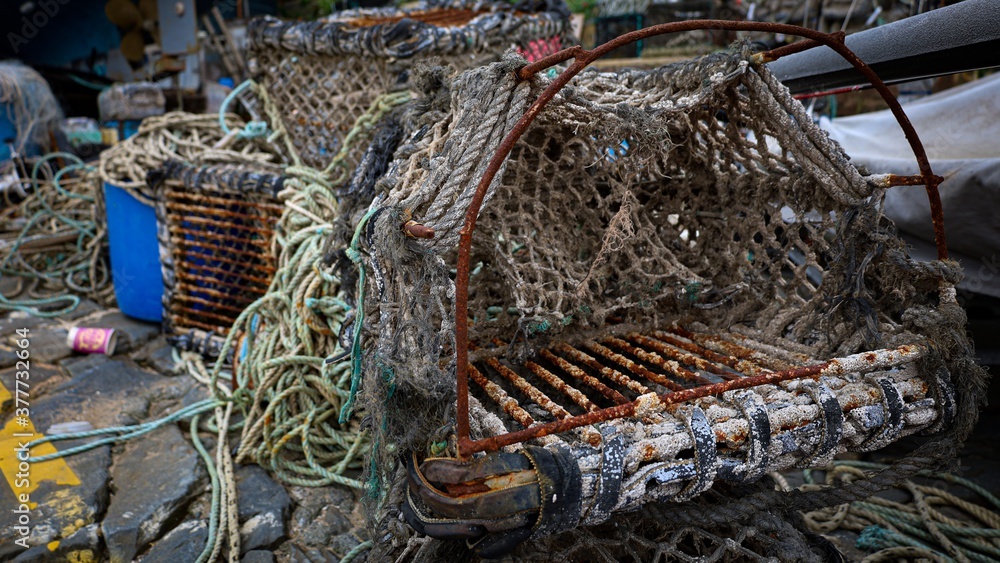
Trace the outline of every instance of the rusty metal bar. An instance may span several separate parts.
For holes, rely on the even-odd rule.
[[[658,384],[666,388],[671,391],[679,391],[685,389],[681,385],[660,374],[654,372],[624,356],[596,342],[593,341],[583,344],[590,350],[596,353],[604,358],[621,366],[630,372],[638,374],[653,382]]]
[[[887,181],[888,186],[918,186],[925,185],[926,181],[923,175],[902,176],[893,174],[889,174],[886,181]],[[933,182],[939,184],[943,182],[944,178],[940,176],[933,176]]]
[[[568,82],[592,62],[617,48],[651,36],[702,29],[769,32],[803,37],[827,46],[837,52],[871,82],[898,121],[917,160],[928,196],[939,259],[946,259],[948,255],[944,229],[943,212],[937,181],[918,135],[898,102],[880,78],[836,36],[802,27],[778,23],[717,20],[693,20],[662,24],[628,33],[588,51],[578,45],[546,57],[517,71],[523,81],[542,70],[573,58],[574,62],[551,82],[514,126],[493,155],[477,186],[466,212],[465,222],[460,234],[455,285],[455,321],[457,373],[456,429],[459,457],[470,455],[468,388],[468,293],[472,236],[488,188],[516,143],[542,110]],[[607,414],[604,421],[617,415]]]
[[[528,361],[523,365],[535,375],[547,383],[555,389],[569,397],[572,401],[587,411],[595,411],[599,408],[588,399],[586,395],[543,367],[532,361]]]
[[[761,62],[765,63],[775,61],[782,57],[806,51],[823,45],[824,44],[814,40],[806,40],[797,42],[779,47],[760,54]],[[838,31],[829,35],[831,39],[839,43],[843,43],[846,37],[846,33],[842,31]]]
[[[606,386],[597,379],[585,372],[579,367],[543,348],[539,355],[543,358],[556,365],[570,375],[586,384],[617,404],[628,402],[628,400],[619,392]]]
[[[557,403],[553,401],[543,392],[531,384],[521,376],[509,368],[503,365],[500,361],[495,358],[490,357],[485,360],[488,365],[513,384],[517,389],[523,393],[533,402],[553,415],[556,419],[565,419],[571,417],[570,413]]]
[[[760,375],[769,371],[760,367],[756,363],[736,358],[715,352],[700,346],[692,342],[685,342],[671,336],[658,330],[653,333],[655,338],[672,345],[705,357],[715,362],[721,363],[742,373],[753,375]]]
[[[640,395],[648,393],[650,390],[640,382],[635,380],[620,372],[604,365],[588,354],[565,343],[561,343],[556,345],[554,349],[558,352],[567,355],[571,361],[583,364],[595,371],[599,373],[604,377],[635,392]]]
[[[503,410],[524,428],[528,428],[535,422],[528,412],[521,408],[517,400],[510,396],[497,384],[489,380],[473,366],[469,366],[469,372],[472,380],[478,384],[491,399],[501,406]]]
[[[672,343],[667,343],[636,333],[628,333],[627,337],[635,343],[678,361],[695,367],[700,370],[715,374],[724,379],[732,379],[740,376],[711,361],[707,355],[698,355],[685,350]],[[758,374],[750,371],[750,376]]]
[[[669,360],[665,359],[654,352],[650,352],[637,347],[617,337],[609,337],[602,340],[602,342],[637,357],[641,360],[654,365],[678,377],[701,385],[710,384],[711,381],[683,367],[675,360]]]
[[[769,370],[779,370],[790,369],[794,366],[789,362],[772,357],[761,351],[752,349],[719,337],[707,334],[689,332],[680,327],[674,327],[666,331],[683,337],[704,347],[718,351],[740,359],[749,361],[763,366]],[[800,361],[808,361],[808,357],[800,354]]]
[[[406,235],[412,238],[432,239],[435,235],[435,231],[431,228],[412,220],[406,222],[403,227],[403,229]]]
[[[853,372],[883,369],[916,359],[924,354],[924,347],[917,345],[905,345],[898,348],[858,354],[828,361],[820,364],[765,374],[760,376],[746,377],[675,392],[659,395],[658,399],[663,406],[675,404],[739,389],[743,389],[809,377],[840,375]],[[474,441],[468,439],[463,447],[464,456],[478,452],[497,450],[505,446],[608,420],[633,416],[642,398],[635,401],[540,425],[518,431]]]

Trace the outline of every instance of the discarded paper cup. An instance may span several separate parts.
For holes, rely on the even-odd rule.
[[[78,352],[93,354],[104,354],[109,356],[113,355],[116,347],[117,336],[114,329],[83,327],[75,327],[70,329],[68,336],[68,342],[71,348]]]

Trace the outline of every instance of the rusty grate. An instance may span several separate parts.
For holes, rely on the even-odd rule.
[[[267,291],[276,268],[272,247],[274,231],[283,209],[271,192],[229,190],[211,174],[195,175],[188,174],[187,178],[168,178],[159,189],[158,199],[161,249],[165,279],[164,318],[170,332],[194,328],[225,335],[244,309]]]
[[[693,332],[675,326],[645,333],[626,331],[585,340],[575,344],[560,343],[542,350],[531,359],[517,365],[500,357],[509,345],[501,340],[494,340],[491,348],[474,351],[468,369],[470,379],[477,388],[472,392],[485,404],[494,403],[508,418],[507,427],[521,429],[470,442],[467,452],[490,451],[510,444],[561,432],[615,418],[642,416],[643,411],[737,390],[792,380],[892,368],[913,360],[924,352],[920,345],[908,345],[819,362],[804,355],[756,342],[742,335],[731,333],[724,336]],[[594,446],[600,445],[600,435],[596,432],[585,433]]]

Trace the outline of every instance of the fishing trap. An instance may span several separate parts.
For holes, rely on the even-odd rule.
[[[276,197],[285,180],[282,176],[245,166],[229,165],[195,166],[177,161],[167,161],[162,168],[150,172],[147,179],[155,195],[159,247],[164,284],[163,321],[166,332],[176,334],[192,330],[225,336],[244,309],[267,291],[276,270],[275,229],[284,207]]]
[[[568,12],[523,12],[506,3],[460,2],[424,3],[410,10],[393,7],[339,11],[317,22],[285,22],[272,17],[255,18],[248,26],[251,73],[259,77],[267,98],[274,127],[282,126],[305,165],[321,171],[343,147],[357,118],[363,115],[380,95],[407,89],[408,71],[420,63],[432,60],[462,70],[497,60],[510,46],[518,46],[525,57],[540,58],[560,49],[568,28]],[[362,151],[351,149],[345,162],[352,169]]]
[[[401,511],[414,530],[441,539],[464,539],[480,556],[491,557],[557,532],[604,521],[654,502],[686,502],[720,482],[753,482],[768,472],[823,465],[840,452],[876,450],[906,435],[942,433],[959,416],[975,418],[975,399],[954,384],[978,373],[954,291],[961,269],[947,257],[937,185],[918,138],[884,84],[836,36],[787,25],[747,22],[697,21],[664,24],[625,35],[588,52],[576,46],[528,65],[518,57],[466,71],[421,105],[412,128],[355,234],[353,249],[363,257],[356,319],[347,337],[354,340],[354,377],[374,434],[370,484],[379,527]],[[899,118],[920,164],[921,175],[909,177],[862,173],[767,69],[770,59],[823,44],[835,49],[870,80]],[[583,71],[591,61],[631,41],[659,34],[705,28],[798,34],[809,40],[756,55],[747,47],[653,70]],[[923,184],[929,193],[940,260],[916,263],[880,208],[886,189]],[[557,76],[542,72],[559,63],[571,64]]]

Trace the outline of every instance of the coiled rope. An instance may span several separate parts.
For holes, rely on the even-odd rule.
[[[802,514],[810,530],[819,533],[830,533],[838,529],[858,532],[857,548],[876,552],[863,559],[865,563],[898,560],[902,558],[925,558],[939,562],[1000,561],[1000,499],[973,482],[950,474],[921,471],[919,475],[926,478],[941,480],[976,494],[993,509],[963,499],[943,488],[921,484],[908,480],[902,482],[896,489],[909,497],[909,502],[900,502],[877,496]],[[800,489],[813,489],[866,478],[865,470],[885,469],[886,465],[859,461],[838,460],[826,468],[823,485],[817,484],[812,470],[804,470],[805,484]],[[787,481],[780,477],[779,486],[790,491]]]
[[[0,309],[22,311],[39,317],[55,317],[71,313],[81,303],[77,293],[105,304],[112,301],[110,268],[102,249],[106,233],[106,226],[99,220],[95,206],[97,185],[92,174],[94,169],[73,154],[58,152],[35,159],[30,171],[30,195],[18,205],[7,205],[0,217],[3,223],[16,225],[19,220],[25,221],[13,238],[4,237],[0,247],[0,275],[17,277],[20,283],[12,295],[26,293],[27,297],[16,299],[0,294]],[[68,163],[60,168],[52,166],[56,158]]]
[[[163,425],[191,417],[192,442],[208,468],[212,491],[208,541],[197,562],[217,561],[227,537],[229,561],[239,561],[239,536],[234,465],[249,458],[274,473],[281,481],[302,486],[320,486],[336,483],[362,490],[364,484],[343,474],[349,470],[358,469],[369,442],[356,419],[342,425],[336,420],[349,393],[351,362],[345,361],[337,336],[351,309],[342,299],[339,280],[321,268],[324,248],[338,210],[334,188],[348,180],[349,170],[344,163],[350,144],[346,144],[323,173],[297,165],[284,170],[288,177],[279,198],[286,204],[274,245],[279,265],[268,293],[249,306],[238,318],[221,347],[219,358],[235,355],[232,375],[223,360],[208,368],[199,354],[174,351],[179,369],[210,388],[215,397],[188,406],[157,420],[137,425],[50,436],[28,444],[29,449],[42,443],[83,438],[104,437],[74,448],[29,459],[33,463],[78,453],[104,445],[142,436]],[[132,147],[101,162],[101,177],[113,177],[126,187],[141,188],[142,171],[122,157],[138,150],[137,145],[165,151],[155,161],[182,145],[189,148],[191,143],[170,145],[148,134]],[[406,93],[385,95],[374,102],[369,112],[357,120],[346,141],[357,142],[389,111],[410,99]],[[180,126],[185,123],[200,131],[204,120],[180,116],[171,123],[179,129],[171,132],[165,124],[140,127],[140,134],[159,130],[173,140],[183,137],[205,138]],[[203,428],[218,434],[214,457],[206,450],[197,433]],[[230,432],[243,428],[236,456],[231,455]],[[345,555],[349,562],[372,546],[366,541]],[[245,423],[231,424],[234,406],[245,411]],[[237,381],[235,391],[225,383],[229,379]],[[213,416],[204,422],[201,417],[211,412]],[[278,122],[277,135],[284,134]],[[341,361],[326,361],[339,356]]]

